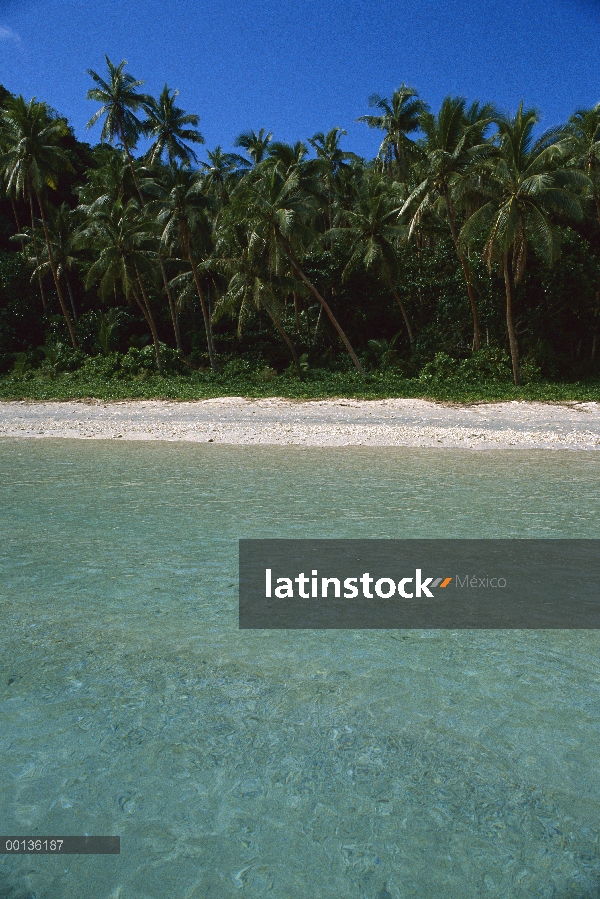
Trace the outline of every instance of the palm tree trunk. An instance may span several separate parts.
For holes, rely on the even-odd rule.
[[[481,342],[478,318],[476,301],[467,261],[459,248],[459,242],[454,215],[454,210],[448,189],[445,193],[445,198],[448,215],[448,221],[457,255],[461,263],[467,288],[468,295],[471,308],[473,323],[473,351],[478,351],[481,347]]]
[[[122,143],[125,150],[135,187],[141,204],[144,205],[143,198],[134,168],[133,159],[127,143],[124,137],[124,131],[122,118],[119,112],[117,112],[117,118],[119,130]]]
[[[180,354],[182,351],[181,340],[179,324],[179,320],[170,288],[165,269],[164,262],[162,255],[159,250],[158,256],[164,284],[168,299],[171,316],[176,344],[176,349]]]
[[[158,255],[164,284],[168,299],[174,330],[177,351],[181,353],[181,343],[178,319],[165,271],[162,257],[159,250]],[[127,143],[122,136],[123,129],[120,115],[118,118],[123,144],[134,183],[141,205],[145,206],[140,186],[136,176],[133,158]]]
[[[293,345],[290,339],[278,318],[273,313],[267,305],[267,311],[271,318],[276,328],[282,337],[292,356],[295,367],[300,380],[303,380],[303,375],[299,364],[299,360]]]
[[[14,217],[17,231],[19,234],[21,231],[15,200],[11,193],[10,199]],[[25,240],[21,238],[20,242],[21,248],[24,260],[27,261],[26,249]],[[45,297],[44,299],[44,309],[45,307]]]
[[[12,195],[10,197],[13,213],[15,220],[17,231],[17,233],[21,231],[19,222],[18,217],[17,210],[14,198]]]
[[[309,306],[308,297],[305,296],[303,299],[304,301],[303,305],[304,305],[305,320],[306,326],[306,337],[307,343],[310,343],[310,333],[309,310]]]
[[[74,321],[77,322],[78,318],[71,285],[70,279],[67,271],[65,267],[65,278],[69,295],[71,306],[73,313]]]
[[[324,299],[302,270],[291,248],[286,248],[286,253],[293,267],[296,271],[301,279],[319,302],[327,314],[332,324],[340,337],[356,368],[362,376],[365,374],[364,369],[349,342],[344,332]]]
[[[135,299],[143,313],[150,328],[153,340],[158,371],[161,376],[163,375],[162,363],[158,336],[154,320],[144,286],[137,265],[135,265],[136,275],[142,296],[143,303],[136,291],[134,293]]]
[[[473,351],[478,351],[481,347],[481,342],[476,301],[475,296],[469,273],[467,262],[463,255],[459,255],[466,283],[471,308],[473,324],[473,340],[472,347]]]
[[[29,197],[31,217],[31,222],[32,236],[34,247],[34,251],[36,259],[36,264],[38,267],[38,278],[43,310],[46,311],[46,300],[42,277],[39,267],[40,263],[37,245],[37,240],[35,232],[35,219],[33,205],[33,197],[30,192]]]
[[[195,262],[190,248],[188,246],[188,256],[201,305],[206,332],[209,358],[213,373],[217,371],[214,355],[214,351],[212,341],[212,334],[210,321],[203,291],[202,290]]]
[[[168,299],[174,331],[177,351],[181,353],[181,343],[178,320],[171,292],[168,283],[161,254],[158,250],[158,255],[164,284]],[[134,161],[128,145],[123,136],[123,124],[120,114],[118,119],[122,142],[125,150],[136,191],[143,208],[145,205],[140,186],[135,172]],[[154,343],[157,354],[157,364],[162,375],[158,343]],[[148,310],[151,319],[152,317],[149,305]]]
[[[320,322],[323,309],[323,306],[320,306],[314,333],[312,341],[312,342],[313,347],[315,343]]]
[[[410,344],[412,345],[414,341],[414,338],[412,330],[404,305],[393,284],[391,277],[388,277],[388,285],[400,309],[404,319],[408,334]]]
[[[514,382],[515,386],[521,386],[521,381],[519,363],[519,355],[518,344],[514,325],[512,307],[512,282],[509,264],[508,253],[505,253],[503,259],[504,275],[506,295],[506,309],[507,325],[511,355],[511,359]]]
[[[51,242],[43,206],[39,192],[36,192],[36,197],[40,211],[41,218],[46,241],[49,260],[60,304],[70,335],[73,348],[77,349],[78,344],[73,326],[64,298],[56,266],[52,249]]]
[[[296,330],[299,335],[300,332],[300,323],[299,314],[298,299],[297,292],[295,291],[293,292],[294,310],[295,322]]]

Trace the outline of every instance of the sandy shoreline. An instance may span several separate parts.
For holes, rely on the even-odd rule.
[[[396,399],[365,401],[345,399],[304,402],[275,399],[250,400],[234,397],[191,402],[149,401],[101,402],[0,402],[0,438],[69,438],[213,442],[221,444],[254,444],[321,446],[448,446],[479,449],[519,447],[527,448],[600,450],[600,403],[551,404],[519,402],[453,406],[412,399]]]

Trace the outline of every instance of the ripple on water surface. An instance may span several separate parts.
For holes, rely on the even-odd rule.
[[[517,451],[476,454],[459,450],[261,448],[162,444],[4,441],[0,445],[1,678],[0,813],[5,833],[121,834],[120,857],[2,858],[1,899],[240,897],[389,899],[487,896],[589,898],[598,895],[600,792],[598,778],[599,642],[596,632],[239,632],[237,628],[237,538],[246,537],[599,537],[600,460],[570,452]]]

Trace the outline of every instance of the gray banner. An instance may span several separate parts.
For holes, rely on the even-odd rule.
[[[239,626],[243,629],[433,629],[437,628],[456,629],[591,629],[600,627],[600,540],[239,540]]]

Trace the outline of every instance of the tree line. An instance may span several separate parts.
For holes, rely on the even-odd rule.
[[[338,127],[291,145],[277,140],[264,129],[240,134],[231,153],[217,147],[199,159],[199,117],[179,107],[178,92],[165,86],[157,99],[143,92],[143,83],[106,57],[106,73],[90,70],[89,99],[98,105],[87,126],[102,125],[98,146],[78,142],[65,119],[45,103],[0,91],[0,173],[5,197],[0,206],[0,236],[5,266],[18,264],[36,288],[28,300],[41,328],[60,313],[62,330],[75,351],[85,339],[85,319],[100,314],[99,344],[106,350],[117,310],[131,304],[150,334],[159,373],[167,344],[189,365],[203,363],[216,372],[222,361],[261,338],[266,323],[302,379],[308,353],[318,345],[322,358],[339,360],[342,353],[359,373],[392,357],[409,367],[442,351],[463,356],[489,345],[508,347],[514,384],[521,384],[522,351],[544,362],[587,359],[587,372],[595,369],[600,311],[600,105],[576,111],[566,123],[538,134],[539,113],[521,103],[514,116],[502,113],[493,105],[447,96],[435,115],[415,90],[403,84],[388,98],[373,96],[359,121],[382,134],[377,157],[368,161],[341,147],[346,132]],[[0,292],[5,324],[0,336],[8,352],[27,347],[32,312]]]

